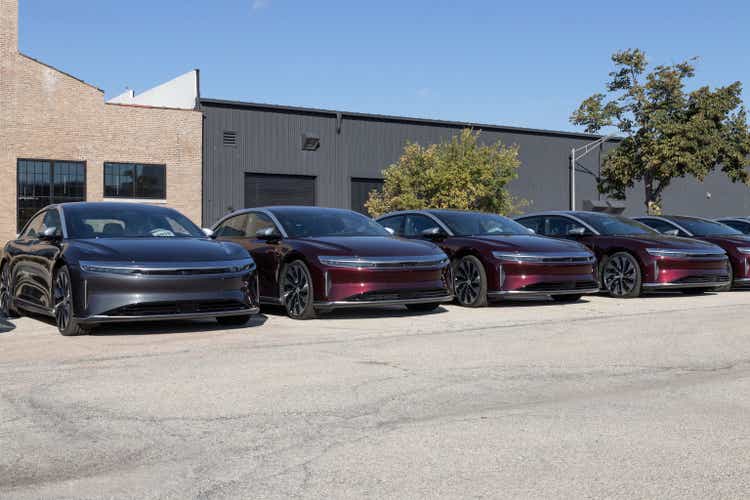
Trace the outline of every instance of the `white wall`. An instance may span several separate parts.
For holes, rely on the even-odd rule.
[[[198,70],[193,70],[167,82],[138,94],[131,90],[129,90],[111,99],[107,102],[114,104],[122,104],[184,109],[196,109],[197,101],[199,94],[199,74]]]

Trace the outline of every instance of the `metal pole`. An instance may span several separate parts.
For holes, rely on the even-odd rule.
[[[570,190],[570,196],[569,194],[570,203],[569,210],[576,210],[575,189],[575,176],[576,154],[576,149],[572,147],[570,157],[570,178],[569,182]]]

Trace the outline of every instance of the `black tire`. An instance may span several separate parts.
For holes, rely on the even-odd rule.
[[[14,293],[9,264],[5,262],[0,270],[0,315],[5,318],[14,318],[19,316],[13,305],[13,297]]]
[[[284,265],[279,276],[280,296],[288,316],[293,319],[304,320],[316,318],[316,312],[314,308],[314,294],[313,285],[310,273],[305,263],[299,259]]]
[[[627,252],[618,252],[606,258],[602,264],[601,281],[602,279],[602,288],[607,290],[612,297],[621,298],[635,298],[640,296],[642,292],[642,275],[640,265],[637,259],[631,254]]]
[[[64,336],[75,336],[88,334],[90,331],[90,327],[84,327],[80,325],[75,317],[74,299],[72,285],[69,271],[66,265],[62,265],[56,272],[54,276],[52,289],[53,311],[58,331]]]
[[[454,261],[452,265],[453,283],[455,297],[458,304],[465,307],[472,307],[474,308],[487,306],[488,301],[487,290],[487,281],[486,272],[482,263],[479,259],[471,255],[467,255]]]
[[[245,325],[249,321],[252,316],[250,315],[243,315],[239,316],[222,316],[216,317],[217,322],[223,326],[241,326]]]
[[[407,304],[406,306],[410,311],[419,312],[428,312],[432,311],[436,309],[440,306],[440,303],[418,303],[414,304]]]
[[[568,294],[564,295],[552,295],[551,297],[554,301],[564,303],[570,303],[579,301],[582,297],[582,295],[574,294]]]

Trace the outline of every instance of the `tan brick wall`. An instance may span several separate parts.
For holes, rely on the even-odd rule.
[[[17,41],[16,36],[2,36],[0,43],[7,44],[0,48],[0,238],[3,242],[13,236],[16,230],[16,178],[18,158],[86,161],[87,200],[94,201],[103,199],[103,163],[109,161],[166,164],[167,205],[180,210],[197,224],[201,224],[202,168],[202,113],[196,111],[138,107],[106,104],[101,91],[66,74],[17,53]],[[8,21],[9,17],[17,16],[16,0],[0,0],[0,29],[15,29],[17,21]]]

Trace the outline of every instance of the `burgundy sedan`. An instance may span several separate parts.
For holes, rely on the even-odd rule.
[[[728,257],[722,248],[707,242],[661,234],[641,223],[628,218],[604,213],[580,211],[559,211],[531,214],[519,217],[517,221],[540,234],[577,241],[593,250],[599,261],[599,273],[601,284],[612,296],[625,298],[636,297],[645,291],[668,290],[674,289],[689,293],[700,293],[721,288],[731,283]]]
[[[474,307],[485,306],[489,299],[518,296],[549,296],[558,301],[576,301],[584,294],[598,292],[594,255],[581,244],[533,235],[528,229],[508,218],[492,214],[452,210],[415,210],[390,213],[379,218],[378,222],[403,238],[430,240],[436,242],[452,261],[456,299],[460,305]]]
[[[695,238],[712,243],[724,249],[730,259],[732,283],[733,287],[741,287],[750,286],[750,237],[724,223],[696,217],[678,216],[644,216],[635,219],[662,233],[678,235],[684,237]]]
[[[241,210],[226,216],[214,226],[214,237],[241,244],[251,253],[258,267],[260,303],[283,305],[291,319],[307,319],[315,317],[316,313],[342,307],[401,305],[417,311],[429,311],[452,299],[449,259],[438,247],[428,242],[407,241],[395,238],[379,224],[360,214],[349,210],[313,207],[279,206]]]

